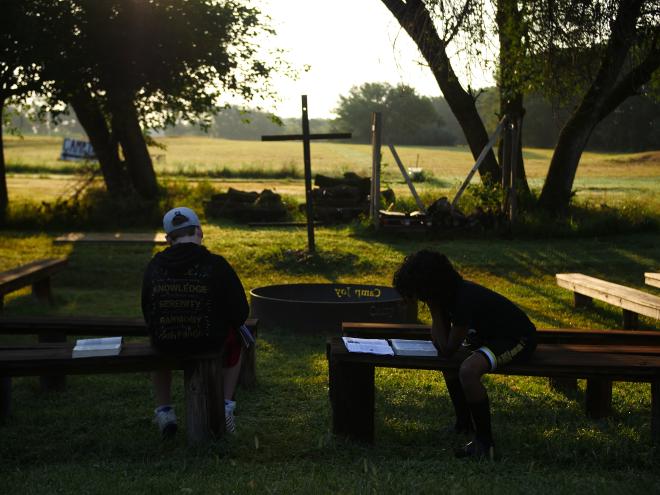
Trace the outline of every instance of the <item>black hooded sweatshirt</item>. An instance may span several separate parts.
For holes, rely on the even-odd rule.
[[[145,271],[142,289],[142,310],[154,347],[166,350],[177,350],[221,348],[230,328],[237,328],[247,319],[249,308],[243,286],[234,270],[222,256],[211,253],[203,246],[191,242],[174,245],[155,255],[149,263]]]

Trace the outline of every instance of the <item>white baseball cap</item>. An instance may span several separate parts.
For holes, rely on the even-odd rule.
[[[198,217],[193,210],[187,207],[177,207],[168,211],[163,218],[163,227],[166,234],[169,234],[176,230],[192,226],[201,227]]]

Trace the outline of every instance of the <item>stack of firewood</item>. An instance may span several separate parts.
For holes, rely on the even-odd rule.
[[[285,219],[289,213],[279,194],[265,188],[261,193],[255,192],[248,192],[229,188],[227,192],[213,195],[209,201],[204,204],[207,217],[226,218],[238,221],[251,222],[260,222],[277,221]]]

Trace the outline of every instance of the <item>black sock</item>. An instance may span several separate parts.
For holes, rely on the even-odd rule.
[[[449,395],[455,410],[456,418],[455,428],[457,432],[468,432],[473,430],[472,420],[469,406],[464,393],[458,376],[455,377],[444,375],[445,381]]]
[[[484,444],[489,445],[493,444],[491,425],[491,417],[488,396],[484,400],[477,402],[468,404],[474,422],[475,430],[475,436],[477,440]]]

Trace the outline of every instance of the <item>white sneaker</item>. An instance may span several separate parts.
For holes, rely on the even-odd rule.
[[[225,420],[226,430],[228,433],[235,434],[236,432],[236,426],[235,422],[234,411],[236,407],[236,402],[229,400],[225,400]]]
[[[153,422],[157,424],[162,436],[166,438],[172,437],[177,432],[177,418],[172,406],[160,406],[154,410],[154,417]]]

